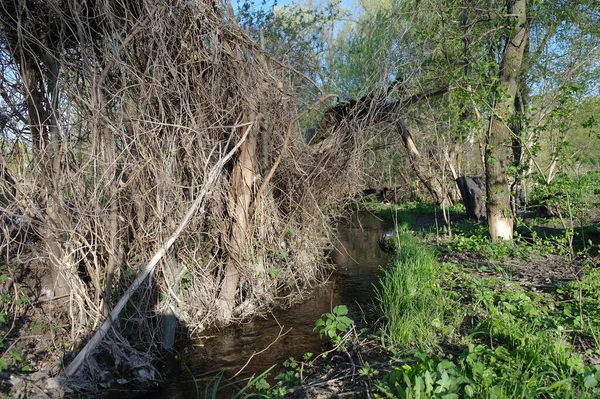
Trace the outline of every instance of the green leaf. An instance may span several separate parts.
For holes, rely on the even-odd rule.
[[[470,385],[466,385],[464,388],[465,394],[469,397],[473,397],[475,393],[475,392],[474,388]]]
[[[424,391],[424,387],[423,378],[419,376],[420,377],[416,377],[415,382],[414,390],[419,394]]]
[[[592,388],[597,386],[598,384],[598,380],[593,376],[595,375],[588,375],[584,377],[584,386],[587,388]]]
[[[255,388],[258,390],[267,390],[270,388],[270,384],[263,378],[262,378],[255,383]]]
[[[16,350],[12,350],[11,352],[11,356],[16,360],[20,362],[24,361],[23,360],[23,358]]]
[[[426,387],[426,393],[429,394],[432,392],[434,385],[434,381],[432,375],[430,371],[425,371],[424,376]]]
[[[338,316],[343,316],[348,314],[348,311],[347,306],[343,305],[339,305],[335,307],[334,306],[333,313],[336,314]]]
[[[344,325],[345,325],[346,328],[350,327],[352,324],[352,320],[349,318],[345,316],[342,316],[338,318],[338,322]]]

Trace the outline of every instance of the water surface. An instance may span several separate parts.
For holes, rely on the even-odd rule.
[[[207,382],[219,372],[224,370],[226,379],[237,373],[254,353],[270,348],[259,355],[254,356],[237,379],[261,373],[266,369],[291,357],[302,359],[303,354],[309,352],[317,354],[324,349],[323,342],[313,329],[316,319],[339,304],[347,305],[354,320],[360,320],[364,315],[368,321],[372,313],[374,286],[377,282],[380,266],[385,266],[389,260],[388,256],[379,249],[377,242],[382,233],[391,227],[370,214],[359,214],[338,225],[338,241],[330,255],[336,266],[329,283],[319,288],[304,302],[288,309],[276,311],[266,319],[257,317],[240,325],[229,327],[215,333],[213,337],[197,343],[182,354],[182,366],[178,375],[173,375],[160,391],[144,397],[157,398],[192,398],[199,391],[201,397]],[[283,326],[285,335],[276,340]],[[277,375],[279,368],[272,373]]]

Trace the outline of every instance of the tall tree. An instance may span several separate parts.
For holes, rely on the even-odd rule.
[[[496,105],[490,118],[489,135],[486,146],[485,168],[486,172],[487,210],[490,239],[496,240],[500,239],[511,240],[513,236],[514,218],[511,211],[510,200],[510,191],[508,177],[508,170],[511,158],[511,133],[509,122],[515,111],[514,106],[514,99],[517,92],[524,53],[528,39],[528,32],[526,14],[526,0],[507,0],[507,15],[515,20],[514,26],[507,38],[500,65],[499,80],[496,91]]]

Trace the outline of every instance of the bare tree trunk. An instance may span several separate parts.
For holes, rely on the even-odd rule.
[[[53,178],[53,171],[61,167],[54,147],[58,146],[57,127],[54,128],[51,146],[47,125],[49,117],[43,105],[45,87],[42,75],[38,65],[31,57],[24,54],[21,60],[22,77],[24,84],[27,88],[27,95],[25,99],[28,113],[28,122],[31,133],[33,144],[32,148],[34,161],[40,169],[41,188],[44,207],[42,215],[44,219],[38,228],[38,232],[48,250],[49,256],[49,270],[51,287],[42,287],[48,290],[54,295],[61,296],[69,293],[69,287],[61,271],[61,266],[63,259],[63,253],[57,239],[57,221],[61,211],[59,202],[61,197],[56,190],[57,183]]]
[[[401,118],[396,121],[395,126],[402,139],[409,158],[410,163],[414,171],[418,178],[426,187],[436,204],[440,205],[446,201],[447,201],[445,193],[442,186],[438,180],[423,166],[420,152],[418,150],[410,132],[405,123],[404,119]]]
[[[229,235],[226,245],[229,258],[224,270],[224,274],[218,300],[220,321],[227,322],[231,320],[235,303],[237,289],[241,274],[245,267],[250,264],[249,253],[250,241],[253,228],[249,210],[253,197],[253,188],[255,177],[258,173],[257,162],[257,134],[253,131],[241,146],[239,157],[232,173],[230,194],[228,210],[232,221]],[[244,126],[241,131],[242,136],[250,126]],[[241,123],[249,122],[245,117]],[[249,120],[253,120],[255,115],[252,115]]]
[[[514,115],[514,101],[520,76],[520,72],[528,36],[526,22],[526,0],[508,0],[507,5],[507,14],[518,17],[512,36],[507,40],[500,67],[499,85],[497,91],[497,101],[494,112],[490,121],[490,131],[486,149],[486,174],[487,212],[490,238],[494,241],[499,239],[512,240],[514,224],[514,218],[511,211],[510,196],[510,189],[508,179],[508,168],[511,162],[511,137],[509,125],[510,118]]]

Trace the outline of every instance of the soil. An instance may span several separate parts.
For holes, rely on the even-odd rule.
[[[565,256],[551,255],[541,255],[533,256],[525,261],[517,259],[509,259],[500,261],[487,259],[480,254],[464,252],[445,253],[441,257],[440,261],[456,264],[470,269],[471,273],[482,277],[498,275],[497,270],[503,269],[511,275],[511,279],[523,287],[533,291],[546,291],[560,283],[575,279],[581,274],[581,262],[577,259],[570,261]]]

